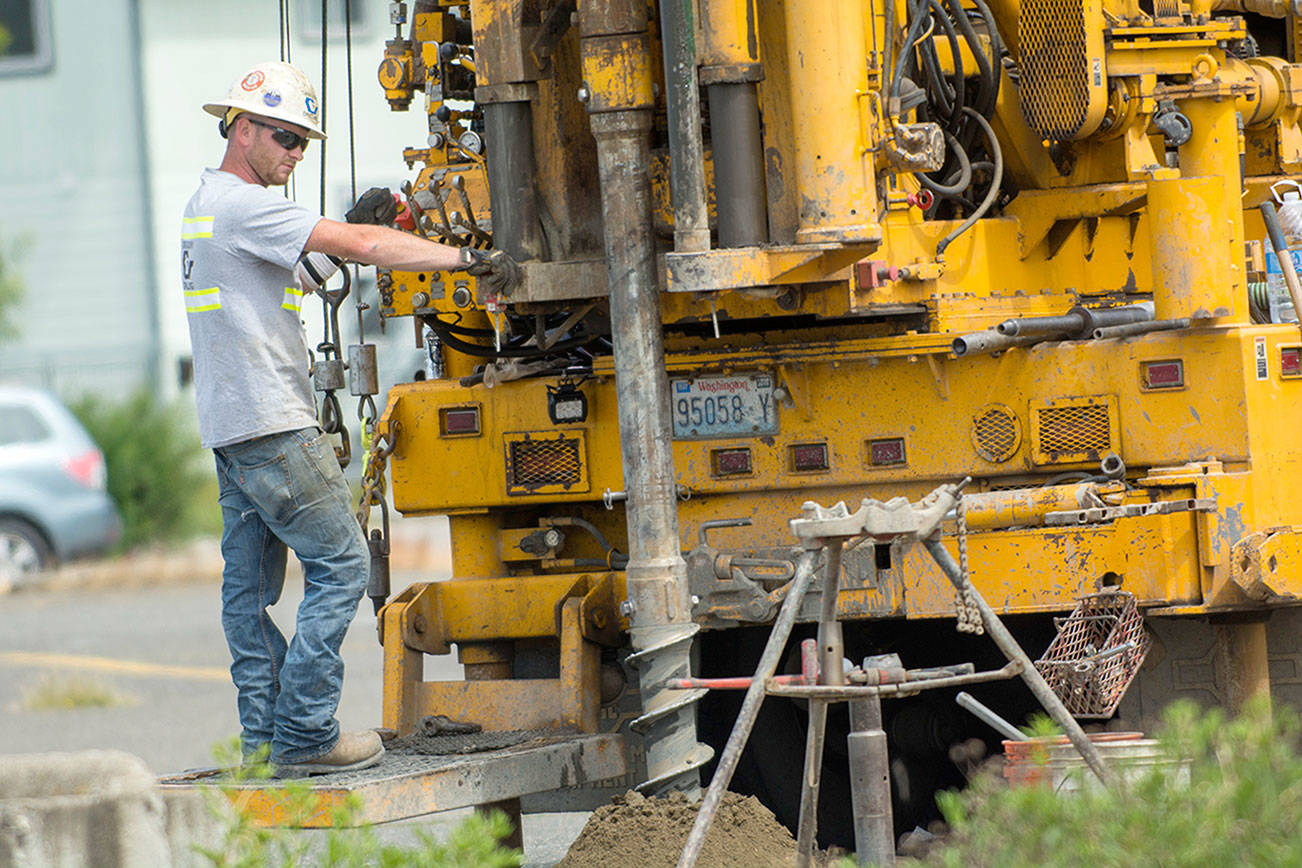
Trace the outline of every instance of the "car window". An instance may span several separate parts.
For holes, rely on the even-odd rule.
[[[31,407],[18,404],[0,404],[0,446],[13,444],[38,442],[50,439],[52,432],[46,423]]]

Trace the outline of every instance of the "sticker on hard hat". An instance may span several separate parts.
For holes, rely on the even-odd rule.
[[[246,91],[250,92],[255,90],[263,84],[265,77],[261,70],[254,70],[247,75],[241,82],[241,87]]]
[[[317,116],[317,108],[316,101],[311,97],[305,97],[305,105],[307,113],[314,118]]]
[[[280,104],[282,100],[281,94],[273,91],[270,91],[263,94],[263,102],[269,107],[274,107]]]

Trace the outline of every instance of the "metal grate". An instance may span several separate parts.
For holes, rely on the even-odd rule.
[[[1106,100],[1106,91],[1099,81],[1091,87],[1091,75],[1100,68],[1101,37],[1089,32],[1092,26],[1102,27],[1101,15],[1095,23],[1093,4],[1079,0],[1026,0],[1020,6],[1019,33],[1021,52],[1021,92],[1023,113],[1029,124],[1043,137],[1058,140],[1076,139],[1089,134],[1097,124]],[[1100,90],[1104,105],[1100,105]]]
[[[1112,450],[1108,407],[1104,403],[1063,407],[1047,407],[1037,409],[1039,426],[1039,450],[1046,454],[1069,453],[1102,453]]]
[[[990,405],[973,419],[972,437],[978,455],[988,461],[999,463],[1008,461],[1016,452],[1021,440],[1020,423],[1017,416],[1009,409],[1001,405]]]
[[[557,438],[553,439],[526,439],[509,443],[509,485],[513,487],[535,487],[545,485],[566,485],[578,483],[582,478],[582,469],[580,441],[576,438]]]
[[[1109,718],[1143,663],[1151,642],[1132,594],[1114,590],[1082,597],[1067,619],[1055,619],[1058,634],[1035,666],[1073,716],[1081,718]]]

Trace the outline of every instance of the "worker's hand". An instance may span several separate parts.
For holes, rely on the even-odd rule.
[[[397,204],[391,191],[386,188],[373,187],[362,194],[354,205],[345,215],[346,222],[357,224],[365,224],[387,226],[393,223],[398,213]]]
[[[471,247],[464,247],[461,251],[461,260],[465,271],[479,279],[479,283],[491,292],[506,297],[521,284],[523,275],[520,266],[504,251],[499,249],[483,250]]]

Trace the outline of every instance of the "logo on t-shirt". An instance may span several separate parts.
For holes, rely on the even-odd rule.
[[[251,92],[255,90],[263,84],[265,77],[261,70],[254,70],[247,75],[241,82],[241,88],[247,92]]]

